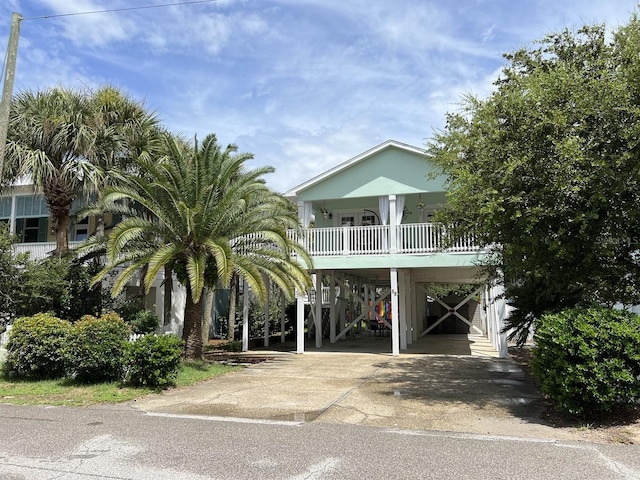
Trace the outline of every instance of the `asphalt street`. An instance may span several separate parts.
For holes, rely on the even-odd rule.
[[[603,445],[542,439],[432,431],[402,430],[359,425],[212,417],[139,411],[126,406],[102,406],[86,408],[40,407],[0,405],[0,480],[153,479],[307,479],[492,479],[640,479],[640,448],[636,445]]]

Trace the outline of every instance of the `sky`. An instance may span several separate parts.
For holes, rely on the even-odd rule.
[[[14,92],[60,86],[78,88],[96,88],[108,84],[118,88],[156,113],[170,131],[190,138],[215,133],[221,144],[235,143],[241,152],[253,152],[252,167],[270,165],[277,171],[265,177],[270,188],[283,192],[389,139],[422,148],[445,125],[446,113],[456,111],[464,94],[487,97],[506,62],[502,55],[528,46],[552,32],[577,29],[585,24],[605,24],[610,31],[627,22],[637,6],[637,0],[224,0],[193,3],[177,0],[2,0],[0,7],[0,48],[6,48],[13,11],[22,15]],[[164,5],[170,6],[78,15],[65,14]]]

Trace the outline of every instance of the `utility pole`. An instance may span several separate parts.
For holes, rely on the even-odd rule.
[[[2,181],[7,138],[10,109],[12,97],[16,66],[20,24],[22,17],[19,13],[14,12],[12,15],[11,28],[7,49],[6,64],[4,83],[0,105],[0,182]]]

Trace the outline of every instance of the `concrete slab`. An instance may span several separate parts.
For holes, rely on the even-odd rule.
[[[453,355],[406,353],[397,358],[385,353],[361,353],[353,351],[356,347],[345,342],[341,344],[343,351],[309,351],[302,355],[279,352],[261,353],[270,357],[267,361],[189,388],[177,389],[146,397],[130,405],[143,411],[258,419],[361,424],[388,428],[456,431],[489,434],[527,436],[558,439],[573,439],[569,432],[556,430],[546,425],[542,418],[543,400],[518,366],[511,360],[479,355]],[[473,340],[466,339],[464,348],[473,350]]]

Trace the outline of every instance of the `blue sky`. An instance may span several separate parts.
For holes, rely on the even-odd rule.
[[[30,19],[43,16],[180,2],[176,0],[4,0],[0,6],[0,45],[5,48],[13,10],[23,15],[14,90],[39,89],[59,85],[81,88],[112,84],[155,111],[170,130],[190,137],[216,133],[221,144],[236,143],[241,151],[254,153],[253,165],[272,165],[277,172],[267,177],[268,186],[282,192],[390,138],[423,148],[434,131],[443,127],[446,112],[455,111],[463,93],[488,96],[504,62],[502,54],[528,45],[550,32],[602,22],[612,29],[628,20],[638,2],[632,0],[221,0],[214,2],[98,14]]]

